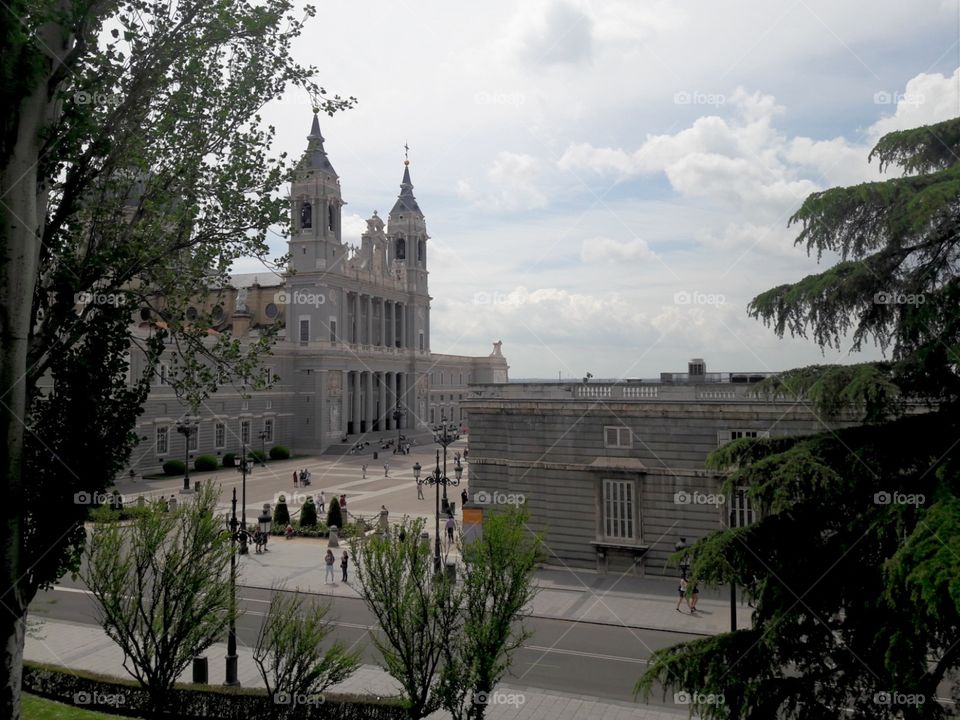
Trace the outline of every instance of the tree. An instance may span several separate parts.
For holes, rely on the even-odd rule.
[[[425,521],[405,518],[400,525],[405,541],[376,535],[350,542],[355,564],[355,573],[363,600],[376,618],[378,628],[373,635],[373,641],[381,655],[383,667],[401,686],[410,719],[417,720],[428,715],[441,706],[440,675],[445,647],[456,630],[461,606],[456,587],[442,574],[433,574],[433,559],[430,547],[418,540]]]
[[[308,497],[302,506],[301,509],[299,525],[303,528],[316,526],[317,522],[317,510],[312,498]]]
[[[338,498],[333,497],[329,504],[327,514],[327,527],[336,527],[341,531],[343,528],[342,520],[343,520],[340,506]]]
[[[245,346],[227,334],[210,339],[211,317],[184,318],[191,297],[225,283],[233,259],[247,255],[267,259],[266,229],[287,222],[286,204],[278,191],[289,176],[287,159],[268,156],[273,128],[261,128],[257,111],[292,84],[304,88],[318,108],[330,113],[351,104],[338,98],[327,99],[311,79],[315,71],[292,60],[289,47],[303,27],[302,11],[286,0],[250,4],[236,0],[159,1],[15,0],[0,5],[4,52],[0,70],[0,198],[0,382],[6,394],[0,408],[0,463],[5,497],[0,524],[0,582],[6,589],[0,632],[3,648],[0,716],[18,719],[25,613],[35,593],[78,564],[82,548],[84,508],[66,500],[78,491],[101,492],[125,464],[137,439],[133,430],[161,353],[172,360],[172,384],[192,411],[224,380],[252,377],[258,386],[270,381],[254,371],[271,338]],[[144,372],[128,380],[125,354],[132,346],[146,358]],[[133,333],[130,320],[141,308],[152,323],[146,333]],[[56,512],[34,513],[38,499],[57,499]]]
[[[855,365],[802,368],[763,383],[757,392],[782,394],[808,403],[825,420],[844,418],[861,424],[804,437],[739,440],[713,453],[708,464],[728,471],[726,491],[745,486],[761,517],[754,525],[717,532],[693,546],[693,576],[709,583],[737,582],[754,601],[753,627],[656,652],[636,689],[649,696],[655,686],[723,696],[724,704],[695,706],[707,718],[941,718],[948,713],[935,699],[937,688],[960,665],[960,467],[954,449],[959,435],[960,281],[957,277],[960,119],[886,135],[871,152],[883,169],[899,165],[902,177],[811,194],[791,220],[803,226],[796,242],[814,253],[834,252],[843,259],[822,273],[767,291],[752,300],[748,312],[773,327],[777,334],[810,335],[822,347],[841,347],[849,336],[855,351],[871,340],[885,351],[888,361]]]
[[[532,634],[518,624],[522,612],[534,598],[533,577],[541,551],[541,539],[528,530],[526,512],[515,507],[505,511],[485,513],[481,536],[469,543],[459,542],[464,562],[462,591],[455,597],[463,602],[458,614],[462,621],[446,645],[441,690],[444,705],[456,720],[467,718],[483,720],[487,709],[487,701],[498,682],[511,665],[512,655]]]
[[[155,503],[149,512],[137,515],[131,525],[124,526],[114,519],[96,524],[86,552],[86,564],[81,576],[97,602],[100,619],[108,636],[124,651],[124,668],[149,692],[154,709],[159,712],[179,675],[190,665],[193,657],[200,655],[223,635],[233,610],[230,576],[231,541],[216,508],[220,490],[209,483],[203,484],[192,502],[181,504],[175,512],[165,512]]]
[[[273,523],[276,528],[282,530],[290,523],[290,516],[287,504],[286,503],[285,496],[281,495],[278,499],[278,503],[274,511]]]
[[[348,679],[359,665],[359,655],[348,651],[342,643],[335,642],[325,651],[321,652],[321,646],[332,630],[332,623],[327,619],[330,607],[305,598],[299,591],[291,592],[275,587],[272,592],[269,609],[259,632],[253,655],[267,690],[280,710],[285,708],[295,715],[299,703],[323,701],[318,696],[330,686]]]

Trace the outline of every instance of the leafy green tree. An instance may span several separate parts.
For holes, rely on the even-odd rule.
[[[130,526],[122,526],[114,519],[98,522],[89,541],[82,577],[96,601],[100,619],[108,636],[124,651],[124,668],[148,691],[155,711],[160,712],[178,676],[223,634],[234,610],[230,582],[231,543],[216,508],[220,490],[207,482],[193,497],[193,501],[181,504],[175,512],[165,512],[155,503],[149,512],[138,514]]]
[[[340,530],[343,530],[343,519],[338,497],[333,497],[329,503],[327,513],[327,527],[336,527]]]
[[[724,697],[723,703],[693,706],[706,718],[941,718],[949,711],[936,700],[937,689],[957,671],[960,658],[960,469],[955,448],[960,432],[960,280],[957,275],[960,192],[960,119],[885,135],[871,153],[883,169],[899,165],[901,177],[811,194],[792,219],[803,227],[796,241],[812,252],[837,254],[842,260],[821,273],[769,290],[753,299],[748,311],[782,335],[810,335],[822,347],[842,347],[850,337],[854,351],[873,341],[886,351],[887,361],[845,367],[821,366],[796,370],[764,383],[758,390],[808,402],[823,420],[856,420],[861,424],[803,437],[737,441],[713,453],[708,464],[728,471],[727,492],[744,486],[761,515],[755,524],[716,532],[693,547],[693,575],[704,583],[737,583],[754,600],[753,627],[655,652],[636,690],[649,696],[656,686]]]
[[[84,507],[68,501],[76,491],[101,492],[125,465],[138,438],[133,431],[160,356],[171,369],[169,380],[191,413],[222,382],[233,380],[242,389],[270,381],[255,369],[272,338],[244,345],[227,334],[211,337],[212,316],[184,320],[192,297],[224,284],[234,258],[254,256],[270,261],[264,237],[269,226],[287,223],[287,208],[280,189],[289,176],[289,162],[268,154],[274,130],[262,127],[257,112],[291,85],[301,86],[317,108],[332,113],[350,102],[326,98],[312,80],[315,70],[295,63],[289,51],[306,20],[290,0],[249,3],[238,0],[121,0],[112,4],[85,0],[13,0],[0,4],[3,60],[0,64],[0,258],[0,382],[5,394],[0,409],[0,463],[5,501],[0,522],[0,583],[6,591],[0,629],[3,647],[0,716],[18,719],[25,614],[36,592],[77,566],[82,549]],[[125,354],[132,349],[146,360],[142,372],[131,373]],[[152,323],[146,333],[133,333],[131,318]],[[50,381],[40,393],[40,378]],[[57,499],[56,513],[46,510]]]
[[[512,655],[532,634],[521,625],[521,613],[534,599],[533,577],[541,551],[542,541],[527,528],[527,512],[515,507],[502,511],[485,513],[481,536],[465,545],[462,536],[459,542],[464,562],[462,590],[455,597],[462,603],[458,613],[461,622],[444,647],[445,653],[440,692],[445,706],[456,720],[467,718],[481,720],[486,716],[487,702],[496,685],[511,665]]]
[[[324,651],[321,646],[334,628],[328,618],[330,606],[307,598],[298,591],[291,592],[275,587],[272,592],[269,607],[253,651],[253,657],[263,679],[268,695],[272,695],[280,718],[286,709],[292,717],[302,716],[303,708],[297,706],[301,702],[322,703],[323,698],[318,696],[331,686],[347,679],[359,665],[359,654],[349,652],[341,642],[334,642]]]
[[[409,717],[414,720],[425,717],[442,706],[443,698],[441,675],[445,647],[456,631],[461,605],[458,588],[448,581],[444,573],[434,574],[431,547],[417,541],[425,520],[405,518],[399,526],[406,538],[404,542],[379,535],[351,541],[351,551],[355,561],[355,575],[361,595],[377,621],[377,629],[372,635],[374,644],[380,653],[384,669],[400,684]]]

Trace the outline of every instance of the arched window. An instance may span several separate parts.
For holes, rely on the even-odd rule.
[[[417,252],[417,259],[418,263],[424,263],[424,255],[425,247],[424,242],[422,239],[418,241]]]
[[[328,207],[328,226],[330,231],[335,231],[335,212],[334,205],[332,202]]]
[[[312,206],[309,201],[305,201],[301,207],[301,229],[307,229],[312,228]]]
[[[396,240],[396,246],[395,259],[405,259],[405,239],[401,237]]]

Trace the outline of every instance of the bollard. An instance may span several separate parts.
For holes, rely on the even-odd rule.
[[[328,547],[331,548],[339,548],[338,533],[338,528],[335,526],[329,526]]]
[[[452,583],[456,583],[457,574],[456,561],[448,559],[446,562],[446,571],[447,579]]]
[[[192,682],[195,684],[208,684],[208,659],[204,656],[193,658]]]

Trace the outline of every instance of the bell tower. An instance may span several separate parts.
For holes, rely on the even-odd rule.
[[[343,261],[345,249],[341,240],[341,217],[343,202],[338,176],[332,166],[325,150],[317,113],[314,114],[307,147],[297,166],[292,184],[290,201],[292,234],[289,244],[291,257],[290,264],[297,273],[325,272],[337,268]]]

